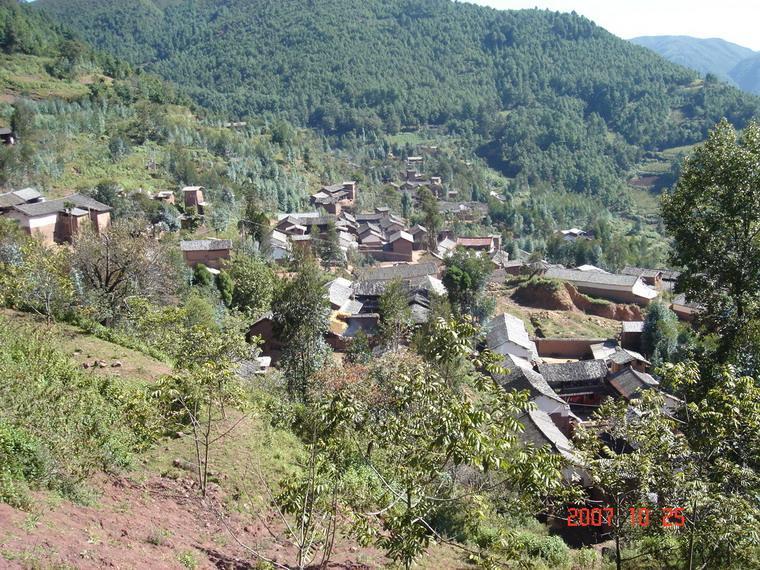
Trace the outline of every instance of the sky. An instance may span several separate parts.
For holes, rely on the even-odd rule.
[[[587,17],[616,35],[626,39],[647,35],[687,35],[702,38],[718,37],[760,51],[760,34],[757,27],[760,19],[760,3],[756,0],[673,0],[467,0],[474,3],[501,9],[542,8],[565,12],[574,11]]]

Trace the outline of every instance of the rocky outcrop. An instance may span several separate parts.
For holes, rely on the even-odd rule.
[[[595,299],[581,293],[572,284],[540,278],[528,281],[520,285],[512,296],[515,301],[524,306],[549,310],[570,311],[579,311],[591,315],[618,321],[639,321],[643,319],[640,306],[632,304],[617,304],[599,299]]]

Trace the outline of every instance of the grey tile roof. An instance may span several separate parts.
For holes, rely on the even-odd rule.
[[[28,216],[42,216],[64,211],[67,204],[71,203],[76,207],[85,210],[93,210],[99,212],[107,212],[111,210],[110,207],[91,198],[79,194],[75,194],[64,198],[30,204],[15,205],[15,209]]]
[[[215,240],[207,239],[205,240],[184,240],[180,242],[180,247],[182,251],[211,251],[228,250],[232,248],[232,241],[223,239]]]
[[[545,380],[542,375],[529,368],[514,365],[508,362],[504,363],[509,369],[509,374],[497,377],[497,381],[506,389],[522,390],[526,390],[530,392],[532,398],[542,395],[548,397],[561,403],[565,403],[548,384]]]
[[[517,418],[523,425],[525,429],[520,435],[520,439],[526,443],[530,443],[539,448],[545,445],[549,445],[555,453],[558,453],[567,460],[575,464],[580,464],[581,460],[578,456],[573,445],[554,423],[548,414],[540,410],[532,410]]]
[[[9,193],[0,194],[0,207],[4,208],[8,208],[19,205],[23,204],[27,201],[18,196],[12,192],[7,192]]]
[[[638,281],[638,276],[628,275],[605,274],[596,272],[588,272],[569,269],[563,269],[551,267],[546,270],[544,277],[573,282],[580,282],[604,285],[611,285],[628,287],[632,287]]]
[[[588,360],[583,361],[564,363],[540,363],[538,366],[539,371],[550,386],[555,387],[563,384],[574,383],[602,384],[608,373],[608,369],[605,360]]]
[[[618,393],[625,398],[629,399],[635,396],[640,390],[658,386],[660,383],[648,374],[639,372],[629,367],[613,376],[609,379],[609,383],[614,389]]]
[[[342,307],[351,297],[353,293],[353,283],[347,279],[339,277],[326,284],[326,286],[331,304],[336,307]]]
[[[405,240],[409,242],[413,242],[414,240],[413,236],[405,231],[399,231],[389,236],[389,242],[394,242],[400,239]]]
[[[34,188],[28,187],[29,188],[20,189],[11,193],[25,201],[30,201],[40,199],[42,196],[40,192]]]
[[[662,274],[662,270],[636,267],[632,266],[626,266],[621,272],[623,275],[640,276],[649,278],[653,278],[657,276]]]
[[[423,277],[430,275],[437,276],[438,272],[438,267],[435,263],[429,262],[414,264],[405,264],[386,267],[371,268],[364,271],[359,274],[359,280],[364,282],[373,281],[390,281],[396,279],[409,279]]]
[[[486,339],[488,346],[491,350],[498,351],[498,348],[508,342],[511,342],[531,351],[537,355],[536,347],[535,343],[531,341],[526,331],[524,322],[520,319],[508,314],[504,313],[495,317],[487,323],[486,328],[487,332]]]
[[[616,350],[608,356],[608,359],[617,364],[622,365],[637,361],[644,362],[642,363],[651,364],[640,353],[619,347],[616,347]]]
[[[13,133],[13,132],[10,128],[4,127],[0,127],[0,135],[8,135]]]

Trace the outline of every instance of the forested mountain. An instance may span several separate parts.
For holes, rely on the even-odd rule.
[[[297,123],[322,129],[328,133],[395,132],[404,126],[441,125],[448,131],[478,138],[481,152],[507,175],[529,184],[541,181],[573,191],[602,195],[617,189],[644,150],[687,145],[703,140],[708,128],[724,115],[741,127],[760,109],[759,101],[719,82],[702,83],[694,72],[667,62],[653,53],[619,39],[580,16],[535,10],[501,11],[445,0],[230,0],[174,0],[130,2],[111,0],[40,0],[34,4],[78,31],[91,43],[174,82],[202,106],[235,118],[277,112]]]
[[[750,93],[760,94],[760,54],[748,48],[717,38],[703,39],[686,36],[648,36],[631,39],[631,42],[650,49],[672,62],[695,70],[704,75],[710,73]]]

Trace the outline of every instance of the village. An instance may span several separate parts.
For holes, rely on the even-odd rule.
[[[445,226],[433,233],[419,223],[410,226],[407,220],[383,206],[368,212],[356,211],[361,189],[355,180],[322,186],[309,197],[312,210],[277,214],[261,232],[260,254],[285,274],[294,255],[324,256],[324,245],[329,243],[332,258],[322,260],[335,276],[324,287],[332,312],[325,340],[339,360],[360,334],[371,341],[379,334],[381,297],[391,284],[401,284],[415,327],[428,322],[434,300],[448,295],[443,280],[447,260],[457,251],[490,260],[489,294],[506,299],[525,316],[525,308],[596,315],[604,320],[608,337],[581,337],[563,333],[548,337],[537,330],[529,334],[525,320],[508,308],[482,321],[483,347],[501,356],[507,373],[495,379],[506,389],[527,390],[535,408],[519,419],[525,428],[520,437],[537,447],[546,446],[568,463],[564,473],[569,483],[591,484],[573,447],[572,438],[576,428],[588,420],[606,399],[629,401],[635,414],[635,400],[645,390],[660,390],[660,383],[642,352],[643,314],[649,304],[666,297],[668,306],[686,323],[694,319],[700,307],[673,293],[679,273],[669,269],[626,267],[616,275],[589,264],[568,268],[521,252],[512,260],[504,248],[501,235],[457,235]],[[32,187],[0,194],[0,216],[15,220],[21,229],[48,244],[68,244],[86,227],[97,234],[109,231],[111,207],[79,193],[48,201]],[[436,198],[441,212],[470,219],[486,216],[478,203],[457,203],[457,191],[445,188],[440,177],[420,175],[423,157],[407,157],[399,182],[391,182],[393,188],[417,201],[419,190],[429,191]],[[205,236],[177,242],[187,268],[202,269],[217,277],[235,253],[234,240]],[[211,207],[201,186],[187,186],[177,192],[166,190],[150,195],[151,199],[170,206],[181,205],[181,227],[197,235],[203,233],[203,219]],[[250,324],[248,336],[262,339],[258,357],[245,365],[245,374],[264,374],[277,367],[283,348],[270,312]],[[557,238],[569,243],[594,237],[586,230],[571,228],[557,232]],[[561,284],[564,305],[533,282]],[[675,413],[684,402],[663,392],[668,413]],[[504,285],[511,282],[520,284],[519,295]],[[363,259],[364,265],[351,265],[351,259]],[[381,354],[384,347],[377,346],[374,353]]]

